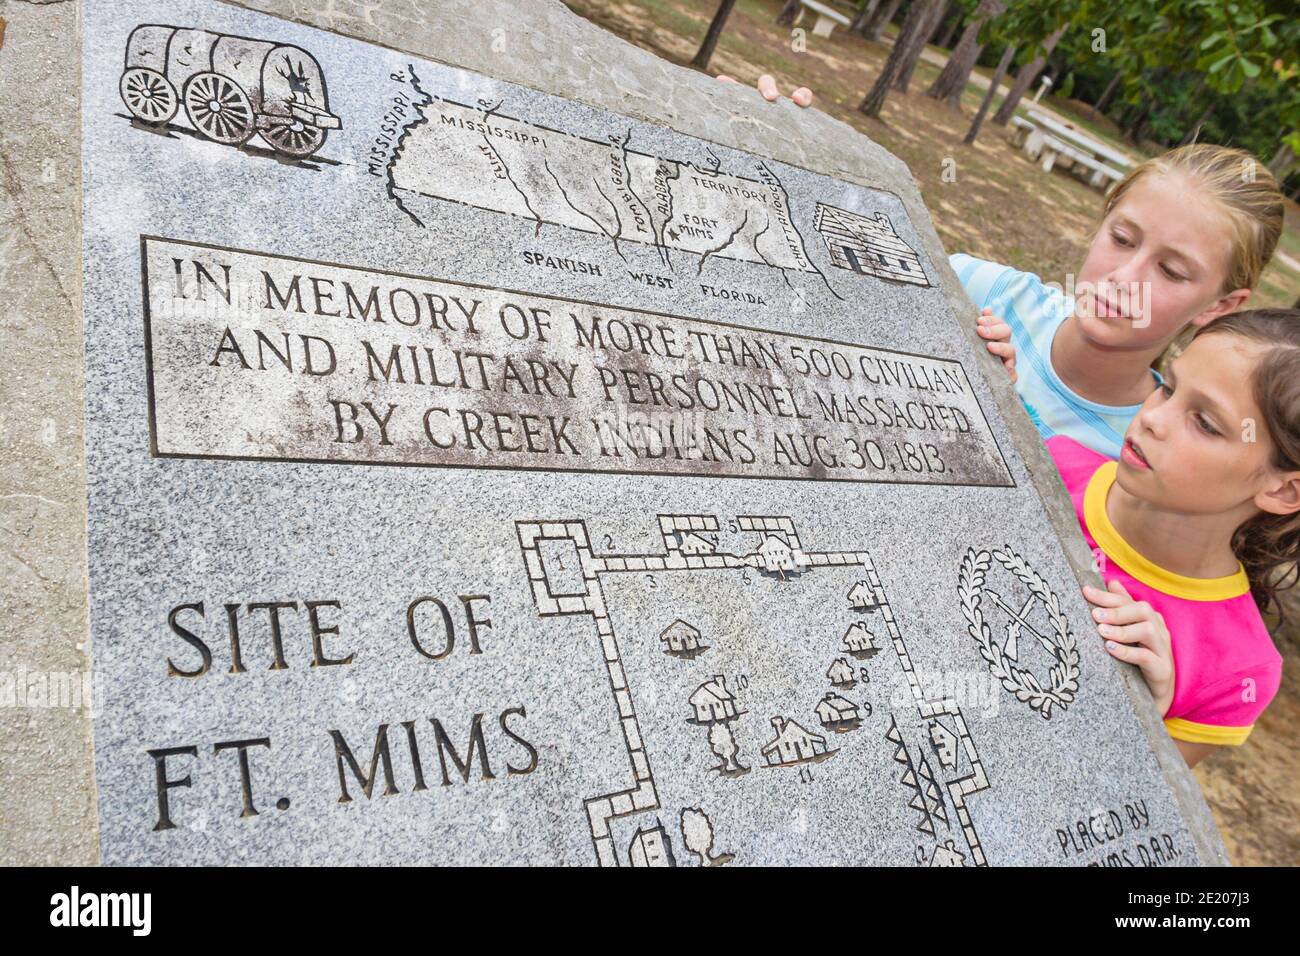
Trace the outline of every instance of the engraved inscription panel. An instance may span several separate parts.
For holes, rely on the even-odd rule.
[[[146,265],[152,412],[159,455],[884,482],[1008,485],[1013,482],[960,362],[542,295],[147,237],[141,250]]]

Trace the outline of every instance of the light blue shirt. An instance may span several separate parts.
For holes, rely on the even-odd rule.
[[[959,253],[948,257],[951,266],[977,308],[989,308],[1010,326],[1016,354],[1017,392],[1043,440],[1061,433],[1104,455],[1118,459],[1128,426],[1142,405],[1116,406],[1099,404],[1077,395],[1060,379],[1050,360],[1052,343],[1059,328],[1074,311],[1074,300],[1058,289],[1049,288],[1035,275]],[[1153,368],[1153,388],[1163,380]]]

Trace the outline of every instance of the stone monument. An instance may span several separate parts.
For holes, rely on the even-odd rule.
[[[60,724],[55,749],[77,764],[79,733],[93,741],[94,809],[53,823],[48,844],[115,864],[321,863],[1159,865],[1223,862],[1209,815],[1136,676],[1105,655],[1078,589],[1090,561],[1054,472],[1005,378],[964,329],[973,319],[905,167],[843,125],[664,64],[549,3],[446,3],[331,17],[294,2],[88,0],[80,5],[82,241],[89,635],[96,694],[93,722]],[[33,838],[12,836],[12,859],[41,858]],[[65,630],[33,645],[48,658],[74,640]],[[27,217],[24,243],[40,249],[39,224]]]

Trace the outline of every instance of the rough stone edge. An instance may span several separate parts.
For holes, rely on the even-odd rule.
[[[951,269],[913,179],[903,163],[843,123],[820,114],[795,116],[793,104],[768,105],[755,92],[721,87],[708,78],[662,60],[607,33],[552,0],[520,10],[498,0],[441,0],[434,19],[431,3],[410,0],[400,4],[328,0],[325,10],[299,0],[222,0],[230,3],[446,64],[473,69],[476,63],[496,62],[493,75],[522,86],[540,88],[534,77],[548,73],[547,92],[677,129],[688,134],[901,196],[956,316],[976,313]],[[41,23],[73,49],[74,70],[39,71],[35,56],[18,63],[0,47],[0,130],[19,128],[5,118],[23,118],[4,91],[18,90],[13,100],[30,100],[33,92],[48,91],[46,102],[63,102],[73,113],[54,151],[30,139],[14,148],[3,138],[5,157],[21,164],[50,155],[76,175],[74,221],[53,235],[44,227],[38,261],[0,270],[0,295],[36,279],[40,267],[51,271],[79,296],[81,279],[80,200],[80,5],[72,3],[35,7],[0,1],[0,15],[10,22],[4,45],[12,48],[26,23]],[[84,718],[50,732],[50,750],[71,756],[84,780],[64,789],[81,798],[32,804],[31,786],[54,783],[47,765],[30,759],[0,762],[0,792],[25,794],[15,819],[24,820],[42,810],[54,816],[42,827],[28,827],[11,843],[9,802],[0,800],[0,863],[93,861],[99,859],[90,721]],[[961,323],[1078,580],[1100,584],[1062,484],[1014,390],[973,331],[973,321]],[[1124,682],[1136,713],[1204,863],[1227,864],[1227,855],[1199,786],[1166,731],[1137,670],[1124,667]],[[18,486],[57,491],[80,519],[58,533],[62,550],[76,552],[73,579],[80,581],[81,595],[65,594],[85,648],[78,666],[89,667],[86,598],[84,416],[74,429],[76,467],[53,483],[36,455],[31,480],[0,471],[0,503]],[[83,351],[76,348],[77,362],[57,365],[80,399],[84,390]],[[499,23],[512,54],[499,57],[484,21]],[[44,371],[50,367],[39,352],[17,358],[18,372]],[[11,394],[6,381],[0,396],[12,408],[40,412],[28,396]],[[68,637],[37,646],[52,662],[67,656]],[[790,138],[784,119],[823,134]],[[0,595],[21,609],[23,601],[8,583],[0,583]],[[16,552],[19,560],[41,556],[38,548]],[[13,333],[0,325],[0,343],[8,345]],[[52,844],[32,840],[53,828]],[[73,317],[80,336],[81,316]]]
[[[0,300],[7,306],[0,322],[0,351],[7,367],[0,381],[3,451],[0,455],[0,532],[6,541],[0,556],[0,605],[5,609],[0,668],[22,667],[46,673],[89,673],[84,432],[84,330],[81,308],[80,4],[32,4],[0,0],[0,16],[6,21],[0,53]],[[86,708],[0,707],[0,865],[85,865],[99,862],[92,722]]]

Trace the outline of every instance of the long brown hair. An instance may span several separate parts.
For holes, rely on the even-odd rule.
[[[1300,471],[1300,310],[1275,308],[1249,310],[1225,315],[1199,329],[1194,337],[1225,333],[1268,346],[1251,374],[1252,393],[1274,447],[1271,464],[1281,471]],[[1249,579],[1252,593],[1262,613],[1276,613],[1280,621],[1286,619],[1278,593],[1296,585],[1300,577],[1300,514],[1280,515],[1262,512],[1238,527],[1231,544]]]

